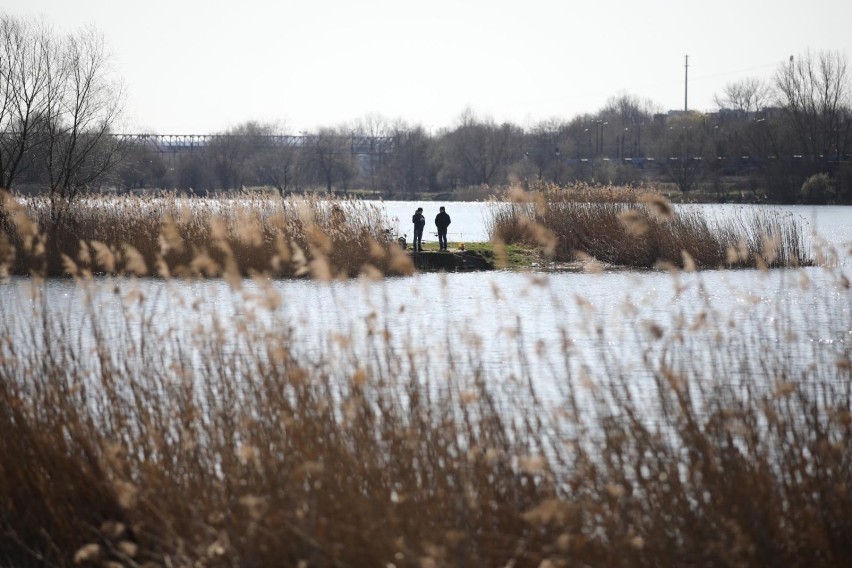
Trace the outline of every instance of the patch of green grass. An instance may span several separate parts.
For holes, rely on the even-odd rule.
[[[504,246],[506,258],[506,268],[513,269],[518,269],[531,268],[534,263],[539,263],[542,259],[542,254],[540,249],[514,244]],[[465,250],[470,251],[477,252],[490,261],[497,261],[497,255],[493,243],[489,242],[475,242],[471,243],[465,243]]]
[[[437,252],[439,249],[439,244],[436,242],[426,242],[422,244],[422,251],[428,251]],[[409,250],[413,250],[413,244],[409,243]],[[456,243],[452,248],[454,251],[458,243]]]

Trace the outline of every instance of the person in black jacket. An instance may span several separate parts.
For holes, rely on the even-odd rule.
[[[440,251],[446,251],[448,246],[447,243],[447,229],[451,222],[450,216],[445,211],[445,207],[441,206],[439,214],[435,217],[435,223],[437,228]]]
[[[414,226],[414,242],[413,247],[415,252],[422,250],[422,236],[426,221],[422,208],[417,208],[417,209],[412,218]]]

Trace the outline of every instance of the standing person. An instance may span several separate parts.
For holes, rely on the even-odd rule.
[[[426,221],[422,208],[417,208],[412,218],[414,226],[414,251],[417,252],[422,250],[422,236]]]
[[[445,207],[441,206],[439,214],[435,217],[435,223],[437,228],[440,251],[447,251],[447,229],[451,222],[450,216],[445,211]]]

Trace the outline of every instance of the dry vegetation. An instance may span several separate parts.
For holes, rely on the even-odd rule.
[[[304,351],[297,323],[282,316],[280,293],[263,277],[250,289],[231,278],[239,314],[234,321],[199,312],[190,340],[164,329],[131,279],[90,279],[92,267],[131,261],[118,245],[92,244],[119,242],[117,233],[82,233],[93,259],[65,262],[78,279],[81,322],[65,319],[40,294],[43,284],[34,278],[32,300],[21,306],[23,333],[10,312],[0,318],[0,564],[11,566],[684,566],[844,566],[852,561],[852,360],[844,338],[826,347],[788,332],[791,319],[804,318],[807,337],[823,337],[812,314],[781,313],[766,336],[746,327],[709,307],[694,317],[647,323],[634,331],[641,337],[639,366],[608,349],[578,366],[569,328],[546,366],[520,366],[520,375],[504,376],[483,366],[477,350],[451,343],[437,347],[445,370],[438,372],[428,350],[397,347],[386,329],[370,320],[364,336],[335,335],[323,351]],[[238,215],[220,223],[180,216],[177,202],[150,202],[156,213],[132,209],[122,216],[131,235],[147,235],[149,249],[137,249],[147,265],[169,264],[159,274],[203,274],[191,252],[220,267],[214,273],[228,275],[227,258],[237,262],[257,248],[253,240],[238,254],[229,231],[240,225]],[[823,312],[850,304],[850,284],[840,265],[831,268]],[[309,201],[303,251],[335,260],[335,246],[310,233],[324,209]],[[124,311],[118,323],[105,317],[95,299],[118,296]],[[38,253],[39,235],[18,217],[22,246]],[[305,264],[317,276],[350,272],[331,259],[322,271]],[[544,399],[538,389],[542,380],[559,388],[558,400]],[[210,259],[206,230],[225,260]],[[515,338],[519,358],[526,357],[523,337]],[[93,222],[80,223],[91,231],[111,230]],[[595,332],[606,345],[609,330]]]
[[[7,210],[5,217],[0,214],[0,263],[16,274],[37,273],[50,276],[93,273],[199,277],[240,277],[260,273],[286,277],[307,275],[320,279],[354,276],[364,272],[372,274],[410,274],[414,268],[385,230],[390,225],[379,207],[355,200],[286,199],[266,194],[242,194],[235,197],[190,198],[173,195],[138,197],[89,196],[68,204],[52,203],[45,197],[15,199],[6,194],[1,196],[0,211]],[[60,227],[52,231],[52,208],[62,208]]]
[[[638,268],[658,265],[691,268],[795,267],[811,263],[800,223],[790,216],[756,211],[725,219],[708,219],[698,208],[675,208],[660,195],[652,192],[644,193],[623,187],[598,187],[581,184],[566,187],[543,183],[534,186],[528,194],[516,188],[498,199],[509,203],[494,203],[488,223],[493,240],[504,243],[541,246],[552,259],[563,261],[592,258],[606,264]]]
[[[201,324],[189,342],[165,331],[145,313],[146,298],[129,282],[80,282],[80,301],[121,293],[126,320],[110,324],[93,300],[77,329],[35,296],[22,335],[5,316],[0,333],[0,561],[9,566],[625,566],[746,566],[849,565],[852,560],[852,413],[852,367],[848,347],[837,346],[826,359],[819,344],[784,334],[792,314],[782,314],[769,334],[783,341],[748,334],[711,308],[677,324],[646,322],[639,368],[607,350],[587,365],[575,366],[569,328],[550,365],[504,377],[479,365],[477,352],[449,344],[437,348],[447,368],[440,372],[426,350],[394,348],[385,328],[371,324],[364,337],[337,336],[323,353],[304,354],[294,323],[277,314],[278,292],[260,279],[254,291],[235,292],[243,317]],[[836,271],[830,293],[842,304],[851,298],[847,278]],[[541,380],[560,387],[557,401],[541,397]],[[256,326],[259,310],[273,315],[270,326]],[[90,328],[90,342],[78,330]]]
[[[211,198],[185,198],[172,195],[141,197],[91,196],[66,204],[42,198],[14,198],[0,193],[0,272],[48,275],[123,274],[192,277],[243,277],[258,273],[281,277],[310,276],[319,279],[350,277],[365,273],[375,276],[411,274],[414,267],[389,236],[389,223],[378,206],[356,200],[286,199],[261,193]],[[657,193],[638,193],[631,188],[576,185],[569,188],[539,183],[529,194],[517,189],[508,193],[508,203],[494,202],[488,225],[499,256],[504,244],[540,247],[547,256],[557,261],[590,260],[606,264],[634,268],[664,267],[695,268],[792,267],[812,264],[801,225],[792,216],[757,210],[724,219],[708,219],[698,208],[675,208]]]

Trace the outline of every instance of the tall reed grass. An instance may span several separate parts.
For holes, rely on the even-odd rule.
[[[240,277],[261,273],[287,277],[308,275],[320,279],[355,276],[363,272],[374,274],[411,274],[413,266],[389,235],[390,223],[379,206],[358,200],[283,199],[275,195],[246,193],[235,196],[183,197],[172,194],[153,196],[88,196],[67,204],[52,204],[63,209],[62,221],[57,227],[51,220],[52,205],[46,197],[14,198],[8,194],[0,195],[0,209],[8,212],[0,218],[0,264],[13,274],[37,273],[49,276],[89,273],[198,277]]]
[[[23,333],[8,312],[0,322],[0,563],[9,566],[734,566],[847,566],[852,557],[852,365],[847,337],[828,337],[828,344],[792,336],[791,319],[805,320],[808,338],[826,338],[809,308],[783,310],[769,323],[757,309],[736,320],[707,306],[688,318],[679,316],[635,328],[641,358],[628,364],[615,350],[599,351],[599,360],[576,363],[572,329],[565,329],[548,365],[522,365],[513,377],[482,366],[479,351],[452,343],[400,349],[378,318],[368,317],[363,335],[335,334],[323,351],[304,351],[298,323],[280,315],[280,292],[259,278],[255,288],[234,291],[240,315],[226,320],[194,304],[198,329],[187,339],[158,322],[143,293],[129,281],[81,281],[76,295],[84,322],[65,320],[36,285],[22,307]],[[849,330],[849,278],[835,266],[825,287],[822,310],[848,320],[837,328]],[[120,296],[123,316],[110,321],[97,302]],[[559,397],[545,401],[538,387],[542,378],[559,387]],[[519,358],[529,357],[522,334],[514,339]],[[743,328],[740,322],[750,314],[760,326]],[[612,329],[595,331],[605,345]],[[753,331],[770,326],[771,337]]]
[[[723,218],[709,218],[699,209],[686,206],[674,207],[661,195],[651,192],[642,193],[626,187],[595,187],[582,184],[566,187],[543,183],[534,185],[528,194],[517,188],[498,198],[491,208],[491,218],[487,221],[492,240],[508,244],[524,244],[542,247],[549,257],[562,261],[591,258],[606,264],[637,268],[648,268],[658,265],[691,268],[794,267],[812,263],[801,223],[791,216],[764,210],[754,210]]]
[[[63,269],[76,277],[73,309],[65,313],[47,298],[45,282],[33,278],[27,295],[10,304],[11,284],[2,284],[0,331],[0,564],[11,566],[512,566],[849,565],[852,559],[852,363],[848,344],[850,287],[841,262],[826,268],[817,306],[788,305],[768,320],[757,308],[735,317],[702,304],[697,312],[629,326],[638,341],[638,360],[604,348],[591,361],[577,359],[574,328],[562,328],[554,345],[527,346],[523,333],[514,334],[509,348],[522,363],[511,370],[487,367],[476,335],[421,348],[416,338],[402,345],[374,313],[367,316],[363,334],[338,330],[317,349],[307,348],[301,322],[283,313],[281,292],[266,276],[267,266],[324,279],[361,272],[369,276],[405,271],[406,264],[380,231],[381,219],[331,204],[260,199],[243,211],[232,201],[127,200],[81,203],[70,221]],[[174,276],[223,275],[233,289],[234,315],[226,317],[200,298],[189,298],[177,322],[166,320],[131,275],[162,275],[166,298]],[[52,267],[41,225],[43,203],[6,201],[2,264],[14,266],[20,250]],[[518,223],[538,243],[560,245],[537,220]],[[599,204],[624,227],[638,222],[614,199]],[[605,346],[616,331],[588,319],[594,335]],[[837,317],[843,334],[826,337],[820,324]],[[647,218],[665,214],[667,203],[648,200]],[[546,282],[536,278],[529,283],[543,299]],[[95,272],[122,273],[130,278],[93,278]],[[334,310],[348,314],[351,298],[342,298]],[[107,297],[118,302],[118,315],[103,308]],[[530,358],[541,351],[555,354],[535,364]],[[545,397],[540,390],[541,380],[556,388]],[[548,208],[536,199],[519,207]],[[251,286],[240,276],[257,271]],[[802,271],[801,285],[816,286]]]

